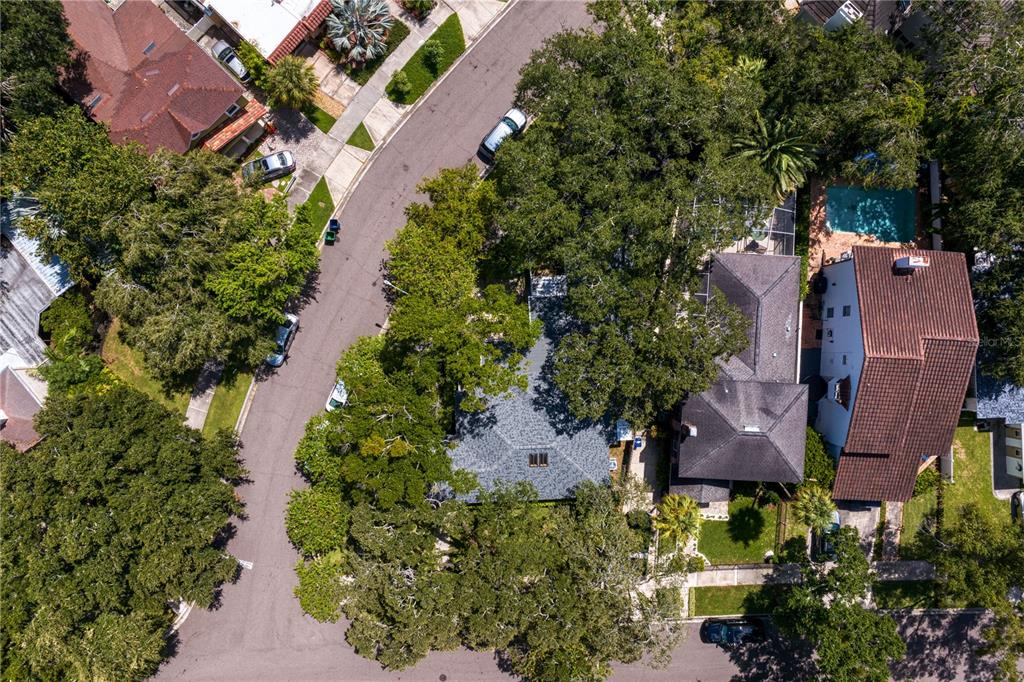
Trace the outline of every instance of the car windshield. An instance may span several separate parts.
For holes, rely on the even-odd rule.
[[[270,169],[270,165],[267,159],[260,159],[258,163],[259,163],[259,165],[264,171],[268,171]]]
[[[709,638],[716,641],[724,638],[727,633],[727,626],[720,624],[712,624],[708,626],[708,632]]]
[[[510,128],[513,132],[517,132],[519,128],[515,121],[510,118],[506,116],[502,118],[502,122]]]

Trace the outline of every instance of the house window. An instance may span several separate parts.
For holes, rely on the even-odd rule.
[[[202,133],[202,131],[197,131],[199,132],[192,133],[190,139],[192,141],[193,141],[200,137]]]
[[[827,332],[827,337],[831,339],[833,336],[833,331],[832,329],[828,329]]]
[[[529,453],[528,457],[529,467],[548,467],[548,453],[544,452],[536,452],[534,453]]]
[[[830,319],[834,317],[834,308],[832,307],[828,307],[826,312],[826,316],[829,320]]]
[[[851,314],[851,306],[849,305],[844,305],[842,311],[843,318],[844,317],[849,317]]]
[[[241,108],[236,104],[232,104],[226,111],[226,116],[230,117],[235,115]]]
[[[847,355],[844,354],[842,357],[842,363],[843,365],[847,365]]]

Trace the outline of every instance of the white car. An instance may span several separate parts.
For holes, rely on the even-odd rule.
[[[527,117],[525,113],[517,108],[510,108],[488,135],[482,141],[478,153],[489,163],[493,163],[494,157],[501,143],[507,138],[518,134],[524,130],[527,124]]]
[[[289,313],[285,315],[285,322],[279,327],[275,338],[276,346],[275,351],[266,357],[266,363],[273,367],[280,367],[284,362],[291,344],[299,325],[299,321],[296,315]]]
[[[260,181],[264,182],[288,175],[294,171],[296,167],[294,156],[291,151],[284,150],[250,161],[243,165],[242,170],[243,180],[247,182],[257,176]]]
[[[329,412],[343,406],[347,403],[348,396],[346,387],[343,381],[339,379],[332,391],[325,405],[325,409]]]
[[[212,54],[228,68],[241,82],[246,83],[251,79],[246,68],[230,45],[224,41],[218,40],[211,49]]]

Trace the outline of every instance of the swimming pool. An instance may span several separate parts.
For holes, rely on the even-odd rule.
[[[892,242],[910,242],[914,240],[916,206],[914,190],[871,189],[849,186],[835,186],[827,188],[826,220],[830,230],[873,235],[881,241]]]

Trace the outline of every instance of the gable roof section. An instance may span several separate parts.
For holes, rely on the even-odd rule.
[[[63,0],[68,23],[68,32],[82,53],[84,74],[73,68],[64,74],[61,85],[94,119],[108,124],[113,142],[137,141],[151,153],[161,146],[181,153],[190,149],[192,134],[205,132],[242,96],[243,90],[210,56],[191,40],[149,0],[128,0],[112,12],[103,0]]]
[[[19,367],[24,364],[16,352],[6,351],[0,358],[0,408],[6,416],[6,422],[0,429],[0,441],[7,442],[18,450],[24,452],[40,441],[40,435],[35,431],[33,420],[41,408],[41,401],[34,394],[19,375]]]
[[[564,278],[538,278],[534,280],[530,303],[531,313],[544,321],[544,332],[526,356],[527,391],[514,389],[507,395],[491,399],[487,408],[481,413],[458,413],[456,428],[459,443],[450,454],[454,467],[468,470],[476,475],[482,489],[491,490],[499,480],[510,482],[525,480],[533,484],[542,500],[566,499],[572,496],[573,489],[584,480],[606,482],[609,477],[609,447],[614,429],[612,425],[576,419],[569,413],[566,398],[553,384],[551,354],[569,322],[563,308]],[[529,467],[530,453],[545,453],[549,459],[547,467]],[[476,500],[476,492],[466,498]]]
[[[947,453],[969,381],[979,341],[965,259],[962,253],[854,246],[853,255],[865,356],[848,435],[834,487],[835,498],[862,500],[905,500],[911,497],[917,470],[923,459]],[[898,274],[892,267],[896,259],[912,255],[928,257],[929,266],[909,274]]]

